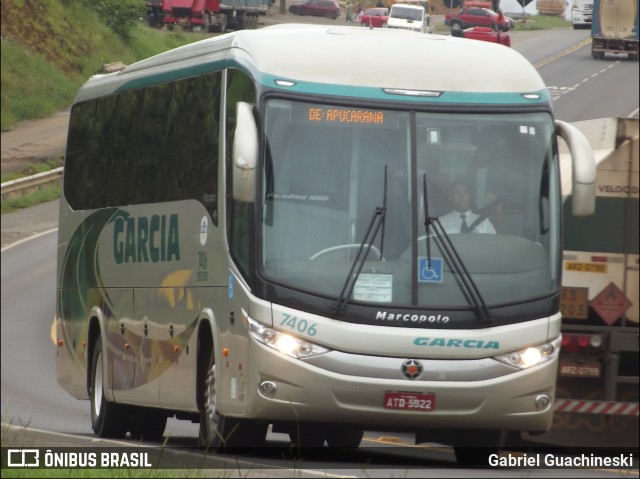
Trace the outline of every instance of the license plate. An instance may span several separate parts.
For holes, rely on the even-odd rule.
[[[386,409],[405,410],[428,411],[434,410],[435,406],[435,395],[397,392],[386,392],[384,396],[384,406]]]
[[[582,363],[566,362],[561,362],[559,369],[559,375],[566,377],[586,377],[599,378],[601,375],[601,365],[597,362]]]

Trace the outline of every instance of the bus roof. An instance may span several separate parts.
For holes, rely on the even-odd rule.
[[[317,92],[309,85],[329,85],[445,92],[516,93],[546,92],[544,83],[534,67],[519,53],[503,46],[460,38],[400,30],[316,25],[287,24],[229,33],[180,47],[134,64],[117,73],[93,77],[78,93],[75,101],[81,101],[118,91],[195,75],[229,66],[244,67],[263,85],[276,88],[275,79],[288,80],[296,84],[295,92]]]

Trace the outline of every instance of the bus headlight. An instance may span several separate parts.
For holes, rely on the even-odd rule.
[[[495,359],[502,362],[520,369],[526,369],[549,361],[556,357],[559,353],[561,337],[550,342],[539,345],[533,346],[520,350],[501,355],[495,356]]]
[[[252,319],[243,310],[243,318],[248,329],[250,335],[259,342],[293,358],[300,359],[318,355],[328,352],[328,349],[316,344],[276,330],[265,326]]]

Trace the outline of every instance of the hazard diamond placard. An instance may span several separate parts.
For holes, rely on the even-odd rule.
[[[620,289],[612,282],[599,293],[591,302],[592,308],[598,313],[605,323],[611,325],[617,321],[631,305],[631,303]]]

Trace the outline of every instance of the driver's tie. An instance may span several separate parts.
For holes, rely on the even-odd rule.
[[[466,216],[465,214],[461,214],[460,217],[462,221],[461,223],[460,232],[463,233],[467,233],[469,232],[468,225],[466,222]]]

